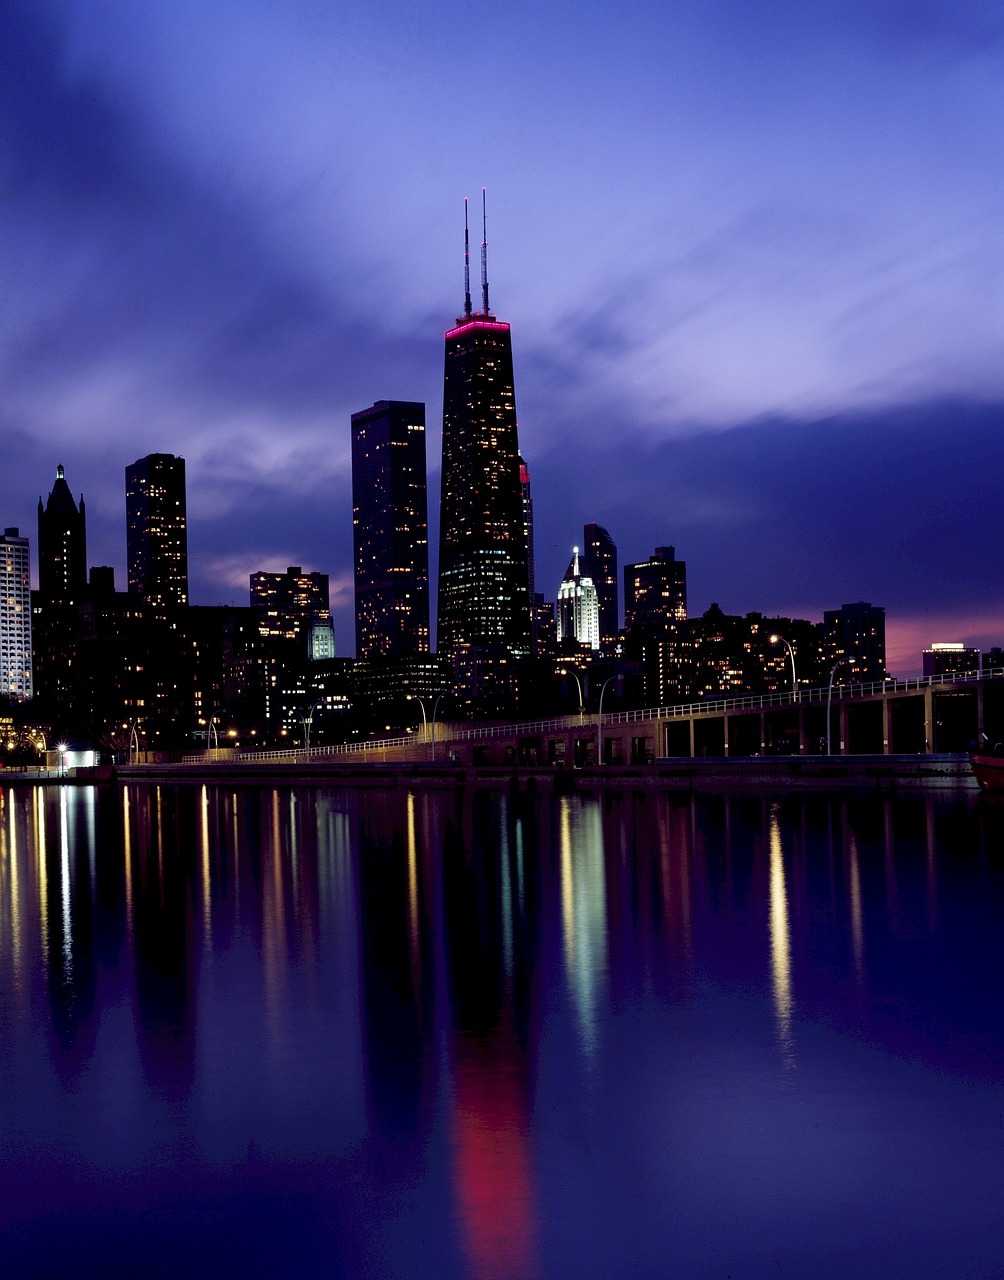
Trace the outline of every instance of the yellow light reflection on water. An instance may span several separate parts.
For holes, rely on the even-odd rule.
[[[769,812],[769,923],[773,993],[778,1040],[783,1064],[787,1070],[795,1066],[792,1027],[793,1001],[791,971],[791,947],[787,889],[778,808],[777,804],[771,804]]]
[[[584,1050],[591,1058],[597,1047],[597,1011],[607,975],[607,925],[603,833],[600,809],[596,803],[581,804],[572,797],[561,797],[559,826],[562,916],[565,963]]]

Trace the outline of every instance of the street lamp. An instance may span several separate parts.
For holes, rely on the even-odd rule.
[[[780,643],[784,644],[787,648],[791,663],[792,681],[792,701],[798,701],[798,696],[797,681],[795,667],[795,658],[792,644],[784,637],[776,633],[769,636],[769,642],[773,645]]]
[[[321,707],[322,703],[315,703],[307,713],[299,712],[304,730],[304,749],[305,757],[309,757],[311,729],[314,713]]]
[[[218,750],[218,733],[216,727],[216,714],[214,711],[210,718],[206,731],[207,755],[207,759],[211,759],[212,744],[214,743]]]
[[[137,721],[134,720],[130,725],[129,756],[129,764],[135,763],[135,755],[138,755],[139,749],[139,744],[137,728]]]
[[[572,669],[564,668],[560,670],[559,674],[563,676],[571,675],[575,680],[577,686],[579,697],[579,713],[581,721],[584,714],[584,702],[582,685],[578,674]]]
[[[447,689],[440,691],[437,695],[433,704],[433,709],[431,723],[431,733],[432,737],[431,748],[431,756],[432,762],[435,762],[436,754],[436,719],[439,702],[443,696],[452,690]]]
[[[428,722],[424,700],[419,695],[407,694],[405,700],[412,701],[418,701],[422,713],[423,731],[423,739],[427,736],[428,728]],[[434,744],[432,758],[434,759]]]
[[[65,777],[65,755],[68,749],[68,743],[62,742],[57,745],[57,749],[59,753],[59,763],[58,776]]]
[[[601,687],[597,718],[597,765],[602,765],[602,714],[603,700],[606,688],[613,682],[621,678],[616,674],[607,678]]]
[[[826,753],[828,757],[831,753],[831,709],[834,675],[841,666],[851,664],[857,660],[853,655],[839,659],[833,666],[829,674],[826,726]]]

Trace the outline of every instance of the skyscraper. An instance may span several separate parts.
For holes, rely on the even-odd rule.
[[[445,336],[444,401],[438,609],[438,652],[452,661],[454,681],[471,695],[511,690],[514,661],[528,656],[531,650],[528,563],[521,484],[510,326],[496,318],[489,309],[485,235],[482,246],[482,310],[473,312],[470,298],[469,249],[465,202],[465,311]]]
[[[18,527],[8,527],[0,538],[0,693],[19,701],[29,700],[33,696],[30,566],[29,539],[20,536]]]
[[[619,625],[617,559],[617,548],[607,530],[595,523],[588,523],[583,527],[583,570],[593,581],[598,602],[600,639],[603,646],[613,646],[616,642]]]
[[[301,566],[290,566],[285,573],[258,572],[250,576],[250,601],[257,615],[260,634],[263,638],[297,641],[309,661],[321,661],[335,657],[334,635],[329,606],[329,576],[320,572],[303,573]]]
[[[151,454],[126,467],[127,553],[129,591],[139,595],[156,608],[187,605],[188,601],[188,578],[185,467],[184,459],[170,454]]]
[[[838,610],[823,611],[824,652],[827,665],[831,667],[837,660],[847,663],[841,675],[855,681],[882,681],[885,677],[885,609],[867,602],[846,603]]]
[[[660,626],[685,620],[687,616],[686,573],[686,562],[676,560],[674,547],[657,547],[648,561],[625,566],[624,575],[624,606],[626,627],[649,626]]]
[[[56,467],[56,480],[44,506],[40,497],[38,507],[38,541],[39,601],[42,607],[71,607],[80,603],[85,593],[87,582],[86,557],[86,527],[85,504],[82,495],[78,508],[66,481],[63,465]]]
[[[557,638],[559,645],[569,642],[595,649],[600,648],[600,630],[597,594],[592,578],[583,572],[580,563],[579,550],[576,546],[573,550],[573,556],[559,589],[557,601]]]
[[[80,628],[80,607],[87,593],[85,504],[82,495],[78,507],[66,481],[63,465],[56,467],[56,480],[44,506],[40,497],[38,507],[38,590],[33,609],[33,680],[35,697],[42,703],[44,713],[57,723],[66,724],[71,717],[77,686],[75,660]]]
[[[356,655],[361,659],[404,657],[429,652],[429,607],[425,419],[425,404],[384,400],[351,416]]]

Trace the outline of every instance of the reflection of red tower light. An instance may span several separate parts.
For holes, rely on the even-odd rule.
[[[473,1280],[516,1280],[536,1274],[536,1233],[528,1133],[529,1117],[521,1078],[522,1054],[510,1025],[504,1022],[487,1040],[457,1039],[454,1057],[455,1111],[453,1129],[456,1181],[460,1221]]]

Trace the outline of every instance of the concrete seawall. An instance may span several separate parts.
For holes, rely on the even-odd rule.
[[[279,785],[300,784],[385,789],[424,787],[449,789],[470,786],[493,786],[582,792],[599,788],[656,788],[678,790],[762,789],[830,789],[911,790],[930,788],[970,791],[978,790],[966,755],[954,755],[830,757],[714,758],[660,760],[650,765],[570,768],[558,766],[466,766],[419,763],[348,763],[344,759],[271,762],[122,766],[115,771],[118,781],[147,781],[217,783],[229,785]]]

